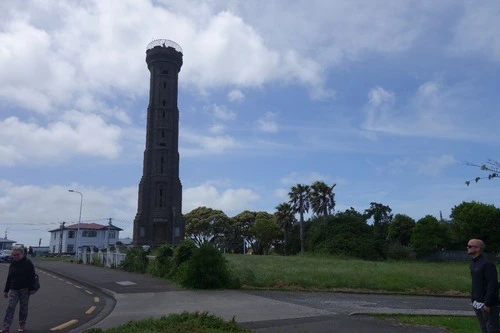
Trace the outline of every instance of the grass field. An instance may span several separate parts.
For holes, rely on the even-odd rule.
[[[231,269],[241,280],[244,288],[298,289],[313,290],[346,290],[389,292],[394,292],[408,294],[432,294],[455,295],[467,295],[470,288],[470,278],[468,262],[453,262],[431,263],[413,261],[405,262],[390,261],[386,262],[380,262],[320,256],[262,256],[231,254],[226,254],[225,257],[228,261]]]

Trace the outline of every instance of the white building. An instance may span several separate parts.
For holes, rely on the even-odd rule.
[[[94,223],[84,223],[65,226],[63,222],[60,227],[60,228],[48,231],[51,232],[49,249],[50,253],[74,253],[78,242],[78,247],[80,248],[85,247],[103,249],[115,244],[119,238],[119,232],[123,230],[111,224],[105,225]]]

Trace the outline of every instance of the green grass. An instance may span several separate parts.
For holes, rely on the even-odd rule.
[[[181,314],[171,314],[165,317],[158,319],[149,319],[137,321],[132,321],[118,327],[104,330],[100,329],[90,329],[85,331],[85,333],[151,333],[161,332],[178,333],[215,333],[219,332],[242,333],[250,333],[250,330],[240,327],[234,320],[226,321],[207,313],[191,313],[185,312]]]
[[[468,262],[448,262],[432,263],[412,261],[407,262],[399,261],[382,262],[321,256],[265,256],[230,254],[225,255],[231,269],[241,281],[244,288],[298,289],[313,290],[332,290],[383,291],[410,294],[427,294],[466,295],[470,288],[470,278]]]
[[[395,319],[400,322],[405,324],[416,325],[420,325],[441,327],[446,328],[448,332],[455,333],[481,333],[476,317],[445,316],[413,316],[409,315],[387,316],[384,315],[383,317],[388,318]]]

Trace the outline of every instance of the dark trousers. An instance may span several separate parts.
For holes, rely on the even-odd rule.
[[[485,312],[481,309],[474,309],[476,315],[478,319],[481,330],[482,333],[500,333],[499,314],[499,310],[498,306],[491,306],[489,314]]]

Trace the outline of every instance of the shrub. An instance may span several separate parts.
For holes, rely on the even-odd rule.
[[[100,333],[104,332],[111,333],[123,333],[148,332],[152,333],[157,332],[175,332],[180,333],[203,332],[221,332],[244,333],[250,333],[250,330],[239,326],[234,320],[226,321],[205,312],[201,313],[192,313],[184,312],[181,314],[173,314],[157,319],[150,318],[138,321],[131,321],[125,324],[115,328],[103,329],[97,328],[93,328],[83,331],[86,333]]]
[[[156,256],[155,260],[150,262],[148,266],[148,272],[154,276],[163,277],[167,277],[172,269],[172,260],[173,252],[172,248],[169,244],[165,244],[155,250]]]
[[[239,287],[239,280],[232,278],[225,259],[222,254],[214,247],[210,244],[206,243],[194,251],[190,259],[182,264],[179,268],[177,274],[177,278],[181,285],[188,288],[205,289],[210,289],[232,287],[232,288]]]
[[[396,242],[391,244],[390,244],[387,249],[387,259],[398,260],[402,260],[415,259],[416,255],[412,248],[408,246],[404,246],[399,243],[400,242]]]
[[[194,251],[197,247],[195,243],[194,242],[190,240],[186,240],[178,245],[174,250],[173,259],[172,261],[173,265],[172,269],[175,271],[182,264],[190,259]]]
[[[145,251],[140,247],[133,247],[128,251],[124,260],[120,263],[120,267],[126,271],[132,272],[145,273],[148,264],[148,260]]]

